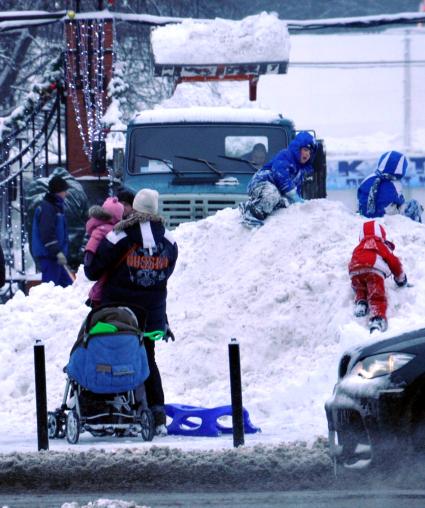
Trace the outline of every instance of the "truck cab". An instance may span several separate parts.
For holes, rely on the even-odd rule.
[[[296,133],[293,122],[272,111],[252,108],[238,109],[226,107],[195,107],[185,108],[147,110],[138,114],[128,126],[123,174],[123,184],[135,192],[146,187],[158,190],[160,197],[160,214],[166,218],[168,227],[176,227],[181,223],[206,217],[225,207],[234,207],[247,198],[246,189],[251,176],[268,160],[281,149],[286,148]]]

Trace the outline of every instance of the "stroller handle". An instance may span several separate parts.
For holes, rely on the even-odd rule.
[[[131,307],[129,304],[122,302],[109,302],[111,303],[106,303],[98,306],[90,311],[86,318],[84,330],[85,335],[87,335],[91,327],[91,321],[94,313],[95,313],[102,309],[112,307],[126,307],[130,309],[135,308],[142,312],[139,314],[143,315],[143,322],[138,324],[140,329],[143,330],[145,329],[146,320],[147,316],[147,312],[145,308],[137,304],[131,304]]]
[[[148,332],[144,332],[143,337],[145,337],[153,341],[157,341],[163,339],[165,335],[165,331],[161,330],[156,330],[154,331]]]

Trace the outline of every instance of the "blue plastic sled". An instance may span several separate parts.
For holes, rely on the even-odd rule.
[[[232,415],[232,409],[231,405],[227,405],[214,408],[208,408],[177,404],[165,404],[166,415],[173,420],[167,427],[169,435],[199,436],[210,437],[217,437],[223,434],[229,434],[233,433],[233,428],[224,426],[217,421],[220,417]],[[243,413],[244,429],[246,434],[261,432],[260,428],[254,426],[250,420],[248,411],[243,407]]]

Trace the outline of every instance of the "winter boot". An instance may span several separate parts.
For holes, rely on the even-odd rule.
[[[365,316],[368,312],[368,305],[367,301],[363,300],[360,300],[356,302],[355,310],[354,313],[355,317],[361,317]]]
[[[388,324],[386,318],[377,316],[370,318],[369,325],[369,329],[372,334],[375,330],[379,331],[384,332],[388,329]]]
[[[166,425],[164,424],[162,424],[155,427],[155,435],[160,437],[164,437],[168,435],[168,431]]]
[[[156,410],[152,408],[153,415],[155,428],[155,435],[158,436],[163,436],[161,437],[168,435],[168,431],[166,425],[166,415],[164,410]]]
[[[249,209],[246,202],[241,202],[238,206],[242,219],[241,218],[241,223],[247,227],[249,228],[260,227],[264,225],[264,221],[255,217]]]

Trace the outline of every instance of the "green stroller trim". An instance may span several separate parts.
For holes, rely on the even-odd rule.
[[[103,334],[114,333],[118,331],[118,327],[112,324],[100,321],[99,321],[89,330],[88,335]]]
[[[150,332],[146,332],[144,333],[144,337],[146,337],[151,340],[154,341],[160,340],[164,338],[165,334],[166,333],[162,330],[157,330]]]

